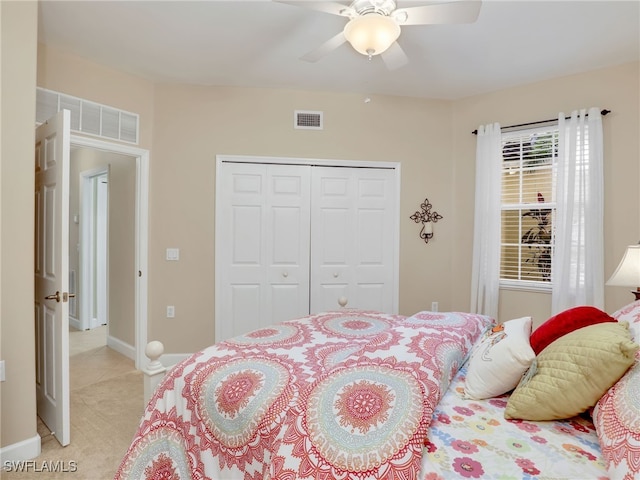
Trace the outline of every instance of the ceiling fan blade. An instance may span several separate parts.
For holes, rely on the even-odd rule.
[[[302,56],[301,59],[308,62],[315,62],[340,46],[346,42],[346,38],[343,32],[339,33],[315,49]]]
[[[302,0],[294,1],[290,1],[274,0],[278,3],[282,3],[307,8],[318,11],[331,14],[348,17],[358,16],[356,11],[350,7],[337,2],[327,1],[306,1]]]
[[[389,70],[395,70],[407,64],[409,60],[406,54],[397,41],[392,44],[390,48],[385,51],[381,54],[382,59]]]
[[[464,23],[472,23],[476,21],[478,17],[482,2],[479,0],[465,0],[460,1],[397,9],[390,15],[401,25],[457,24]]]

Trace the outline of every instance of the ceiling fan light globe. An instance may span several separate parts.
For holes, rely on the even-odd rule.
[[[400,34],[400,26],[390,17],[374,13],[368,14],[356,17],[350,20],[344,29],[344,35],[355,50],[362,54],[367,56],[380,54],[387,50],[397,39]]]

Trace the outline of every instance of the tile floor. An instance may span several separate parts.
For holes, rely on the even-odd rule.
[[[71,443],[63,448],[39,418],[37,424],[38,432],[41,437],[41,454],[35,460],[39,466],[47,462],[52,464],[77,465],[77,470],[72,473],[62,471],[36,476],[48,480],[106,480],[113,477],[134,435],[144,410],[143,393],[143,377],[140,371],[135,370],[134,362],[106,346],[106,326],[88,331],[70,330],[70,391]],[[34,472],[0,471],[0,478],[11,480],[35,479]]]
[[[107,326],[103,326],[87,331],[70,330],[69,336],[70,354],[69,366],[70,370],[70,388],[71,392],[77,389],[129,372],[135,368],[135,362],[106,346]]]

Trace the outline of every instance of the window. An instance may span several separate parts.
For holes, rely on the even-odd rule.
[[[556,211],[555,196],[555,188],[558,148],[558,126],[502,133],[501,210],[501,243],[500,280],[501,286],[550,289],[554,243],[553,229]]]

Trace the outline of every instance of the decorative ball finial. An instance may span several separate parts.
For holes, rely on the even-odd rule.
[[[150,341],[145,348],[145,354],[150,360],[147,369],[152,370],[163,367],[162,366],[161,362],[158,360],[164,351],[164,345],[159,341]]]

